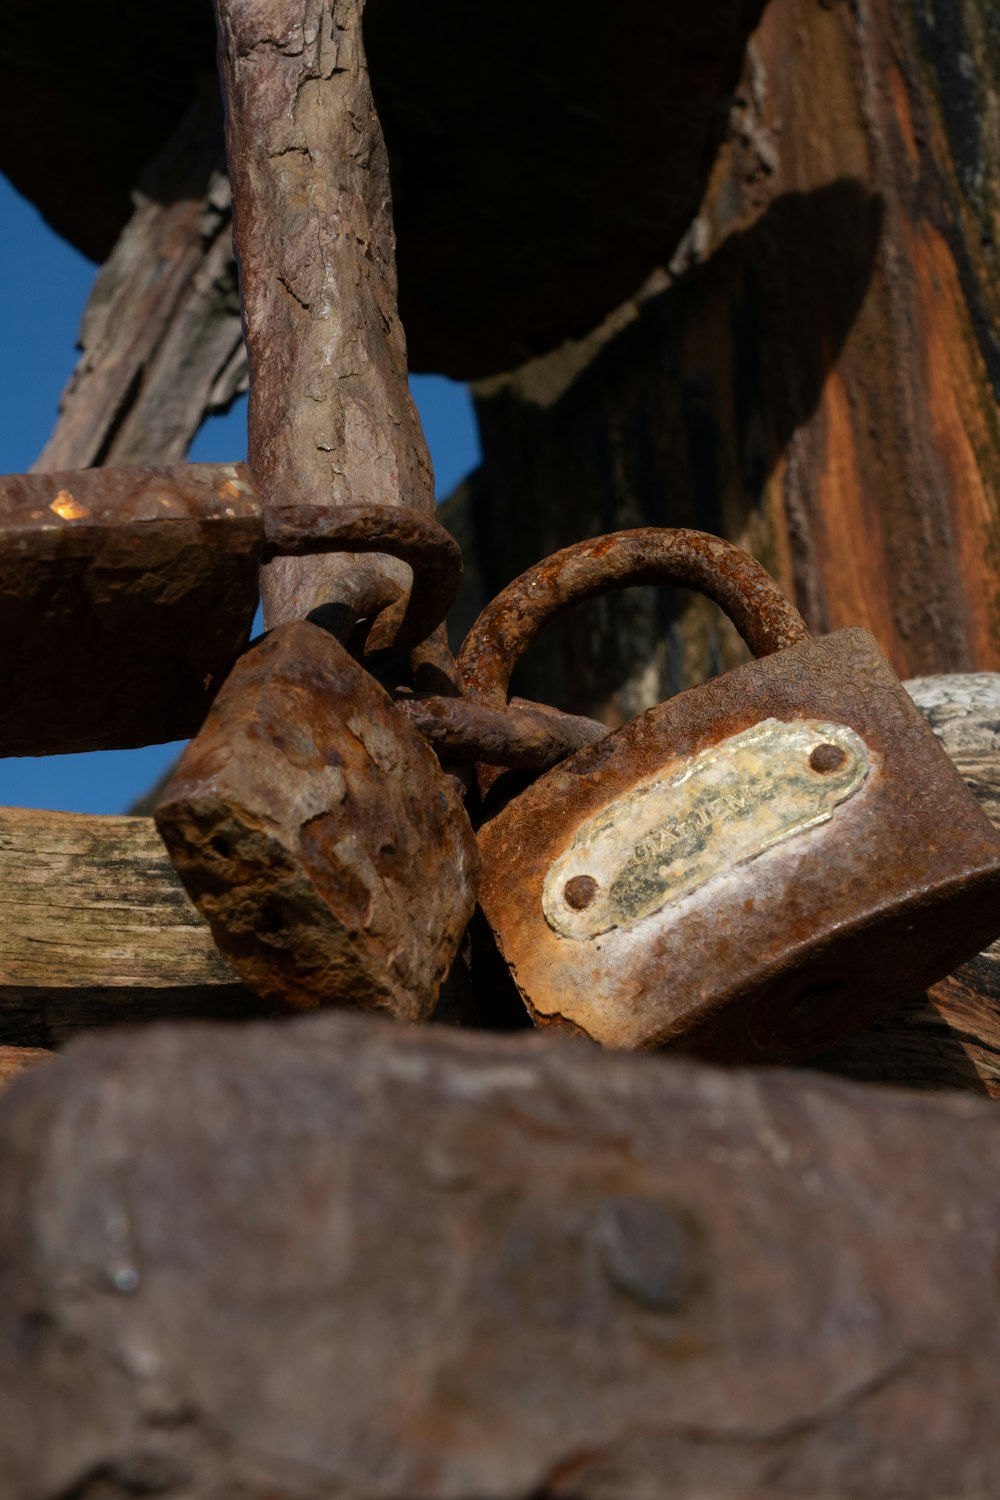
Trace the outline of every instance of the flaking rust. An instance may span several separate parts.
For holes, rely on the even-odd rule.
[[[918,993],[995,938],[1000,921],[1000,840],[865,630],[851,629],[747,664],[654,708],[620,731],[547,772],[485,824],[479,835],[483,864],[482,905],[526,1003],[538,1025],[569,1024],[606,1045],[646,1049],[669,1045],[734,1062],[806,1058]],[[709,878],[641,919],[582,939],[563,936],[547,922],[542,900],[546,879],[581,827],[650,779],[770,718],[790,723],[805,718],[850,727],[865,744],[872,767],[857,790],[832,810],[834,815]],[[565,883],[586,873],[573,865]]]
[[[376,624],[401,649],[420,640],[442,619],[457,591],[461,574],[461,550],[435,519],[394,506],[344,505],[332,510],[316,503],[284,506],[264,516],[245,464],[162,466],[0,476],[0,677],[6,695],[0,729],[0,755],[24,755],[126,747],[187,737],[198,729],[213,698],[248,641],[258,596],[259,564],[278,555],[383,551],[413,568],[413,585]]]
[[[641,782],[579,827],[568,848],[554,861],[543,884],[542,903],[548,925],[565,938],[588,939],[615,928],[626,930],[702,886],[717,875],[753,860],[766,850],[832,818],[837,807],[862,787],[873,762],[862,739],[847,726],[804,720],[787,723],[770,718]],[[833,752],[838,759],[826,770],[821,752]],[[580,898],[586,881],[587,900]]]
[[[163,468],[117,468],[0,477],[0,675],[4,688],[4,712],[0,726],[0,755],[24,755],[123,747],[169,740],[193,733],[249,635],[257,598],[257,575],[263,538],[259,508],[244,465],[181,465]]]
[[[240,660],[187,751],[156,811],[156,822],[182,880],[210,927],[220,950],[249,986],[270,1002],[297,1009],[334,1005],[381,1011],[409,1021],[428,1018],[473,910],[478,862],[475,838],[459,798],[417,732],[397,713],[386,693],[334,638],[306,621],[277,627]]]
[[[696,532],[647,530],[612,534],[565,549],[520,576],[481,614],[459,656],[467,691],[492,706],[503,703],[516,658],[553,613],[605,589],[640,582],[686,582],[720,603],[760,659],[682,694],[563,761],[486,819],[479,834],[483,868],[481,904],[526,1005],[538,1025],[568,1028],[611,1046],[649,1049],[668,1045],[735,1062],[807,1058],[915,995],[992,941],[1000,928],[1000,840],[866,630],[848,629],[816,641],[760,564],[731,544]]]

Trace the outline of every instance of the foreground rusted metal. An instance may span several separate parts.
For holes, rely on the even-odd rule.
[[[465,811],[432,752],[394,707],[384,691],[329,634],[306,621],[275,628],[240,659],[158,804],[155,820],[176,868],[227,960],[247,984],[266,1000],[299,1009],[325,1004],[382,1010],[408,1021],[428,1018],[474,908],[477,867],[476,843]]]
[[[551,770],[486,820],[479,833],[483,867],[481,904],[532,1017],[538,1024],[570,1028],[612,1046],[651,1048],[673,1045],[733,1061],[807,1058],[912,996],[987,945],[1000,932],[1000,839],[866,631],[850,630],[816,641],[801,638],[799,618],[756,564],[682,533],[676,551],[698,588],[715,555],[726,570],[706,591],[722,600],[754,648],[770,654],[666,702]],[[477,622],[459,660],[470,689],[501,700],[518,654],[550,615],[571,600],[597,592],[605,556],[610,586],[637,578],[636,548],[650,549],[644,580],[675,578],[670,534],[628,533],[567,549],[515,581]],[[755,625],[754,600],[765,606]]]
[[[194,732],[251,633],[261,562],[282,553],[383,551],[413,565],[410,593],[385,611],[367,645],[403,650],[426,636],[443,618],[458,589],[462,562],[457,544],[433,518],[390,506],[286,507],[265,519],[245,464],[77,470],[0,477],[0,670],[5,696],[0,729],[0,754],[21,755],[120,747],[181,738]]]
[[[524,1037],[514,1041],[326,1015],[279,1025],[149,1028],[77,1042],[0,1099],[0,1459],[4,1500],[152,1493],[258,1500],[382,1499],[655,1500],[988,1500],[995,1494],[1000,1345],[996,1250],[1000,1240],[1000,1120],[991,1101],[864,1087],[791,1071],[735,1072]]]

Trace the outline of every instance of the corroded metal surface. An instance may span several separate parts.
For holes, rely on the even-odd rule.
[[[515,1041],[323,1015],[277,1025],[162,1027],[81,1040],[0,1099],[0,1456],[4,1500],[156,1495],[214,1500],[472,1500],[990,1500],[995,1494],[1000,1352],[997,1247],[1000,1242],[1000,1122],[994,1102],[853,1085],[790,1071],[734,1072],[523,1037]]]
[[[544,705],[489,705],[467,698],[432,696],[421,698],[400,698],[395,706],[436,750],[445,755],[503,767],[532,770],[545,770],[586,744],[594,743],[609,733],[607,726],[581,716],[563,714]]]
[[[760,0],[712,0],[697,7],[658,0],[618,0],[612,29],[598,0],[552,0],[530,12],[510,11],[495,0],[435,0],[433,7],[414,6],[411,0],[371,0],[364,15],[375,108],[388,137],[405,327],[415,367],[467,377],[514,366],[530,354],[589,328],[668,257],[694,216],[727,116],[720,104],[735,89],[742,50],[761,10]],[[104,258],[125,220],[135,179],[215,64],[211,10],[204,0],[170,0],[169,10],[137,5],[121,27],[118,0],[99,0],[84,12],[69,0],[51,0],[45,15],[61,43],[38,65],[36,0],[7,0],[0,94],[0,167],[58,231],[96,260]],[[511,57],[482,39],[531,25],[531,58]],[[272,10],[271,36],[281,39],[309,14],[303,4],[291,17]],[[344,133],[343,154],[359,150],[356,131]],[[339,31],[345,30],[343,3],[336,12]],[[284,50],[305,50],[293,35]]]
[[[790,723],[765,720],[692,756],[673,760],[669,768],[638,783],[578,827],[568,848],[552,864],[543,883],[542,903],[548,925],[565,938],[589,939],[615,928],[625,931],[707,883],[713,877],[748,862],[770,848],[830,819],[838,806],[860,788],[873,762],[862,739],[847,727],[805,719]],[[581,900],[581,883],[586,881],[587,900]]]
[[[256,601],[262,530],[259,509],[244,465],[181,465],[165,468],[131,468],[7,476],[0,479],[0,670],[4,691],[0,754],[13,755],[119,747],[169,740],[193,733],[250,633]]]
[[[722,1058],[769,1059],[807,1056],[892,1008],[986,946],[1000,929],[1000,839],[865,630],[848,630],[768,656],[676,697],[551,770],[490,819],[480,831],[483,871],[482,906],[536,1023],[570,1026],[610,1045],[645,1048],[673,1044]],[[547,922],[542,900],[546,881],[584,826],[652,779],[682,775],[691,760],[770,719],[797,726],[804,718],[848,726],[866,746],[869,774],[829,821],[776,844],[636,921],[580,939],[564,937]],[[598,892],[573,885],[569,893],[583,914]],[[587,872],[574,865],[566,871],[574,882]]]
[[[365,641],[368,654],[385,648],[402,652],[425,640],[443,621],[458,592],[462,574],[461,551],[455,539],[434,519],[408,507],[345,502],[332,509],[312,505],[282,506],[266,514],[264,562],[279,556],[297,557],[326,553],[360,554],[383,553],[407,563],[412,573],[409,589],[400,602],[389,606],[379,615]]]
[[[227,158],[233,190],[234,233],[250,375],[248,454],[266,512],[293,500],[332,509],[344,503],[392,504],[434,514],[434,486],[429,454],[407,381],[406,343],[396,304],[395,245],[386,153],[366,67],[362,24],[363,0],[342,0],[333,8],[323,0],[216,0],[219,69],[226,105]],[[375,554],[362,563],[337,557],[277,559],[265,568],[261,582],[265,623],[269,627],[307,616],[329,602],[347,603],[378,574],[405,587],[405,570],[393,559]]]
[[[740,548],[705,532],[650,527],[613,533],[564,548],[521,574],[484,609],[466,638],[458,658],[461,674],[468,695],[496,704],[504,703],[514,664],[546,621],[571,605],[614,589],[639,584],[676,584],[694,588],[722,606],[756,656],[763,656],[809,638],[804,621],[763,567]]]
[[[475,902],[476,844],[467,816],[432,752],[395,709],[387,695],[330,635],[305,621],[276,628],[241,658],[181,762],[156,811],[156,820],[178,872],[233,969],[263,997],[298,1009],[327,1004],[379,1009],[412,1021],[428,1017],[457,950]]]
[[[369,634],[368,649],[405,649],[423,639],[443,618],[456,593],[462,569],[458,545],[433,518],[391,506],[287,507],[264,520],[246,466],[205,464],[5,476],[0,479],[0,672],[6,696],[0,730],[0,754],[40,754],[135,745],[180,738],[197,731],[213,698],[250,637],[261,561],[280,553],[384,551],[411,564],[415,574],[409,594],[386,610]]]

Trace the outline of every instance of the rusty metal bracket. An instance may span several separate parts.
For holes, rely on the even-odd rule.
[[[372,551],[391,554],[412,566],[410,595],[399,598],[397,585],[364,600],[371,613],[390,600],[368,635],[367,650],[409,650],[434,630],[455,598],[462,570],[459,546],[434,518],[394,506],[287,507],[265,516],[246,464],[205,464],[73,471],[0,477],[0,680],[4,682],[5,710],[0,729],[0,754],[19,755],[122,747],[179,738],[197,731],[216,693],[248,641],[258,596],[260,562],[280,554]]]
[[[390,650],[404,652],[423,642],[444,620],[457,595],[463,570],[460,546],[434,518],[407,507],[346,503],[332,509],[309,505],[285,506],[264,515],[264,543],[261,561],[265,563],[279,556],[292,557],[329,553],[384,554],[400,559],[411,567],[413,578],[408,595],[385,607],[368,633],[365,655]]]
[[[608,726],[586,717],[563,713],[546,705],[527,703],[519,699],[501,708],[470,699],[433,695],[420,698],[397,698],[396,707],[441,756],[519,770],[541,771],[549,768],[577,750],[602,739],[609,733]]]

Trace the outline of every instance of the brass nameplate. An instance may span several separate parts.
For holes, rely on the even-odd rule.
[[[848,726],[812,720],[785,722],[770,718],[635,785],[581,825],[567,850],[552,864],[542,888],[545,919],[556,932],[569,938],[590,938],[614,928],[628,928],[698,888],[717,875],[759,856],[766,850],[830,819],[836,807],[859,790],[875,759],[859,735]]]

